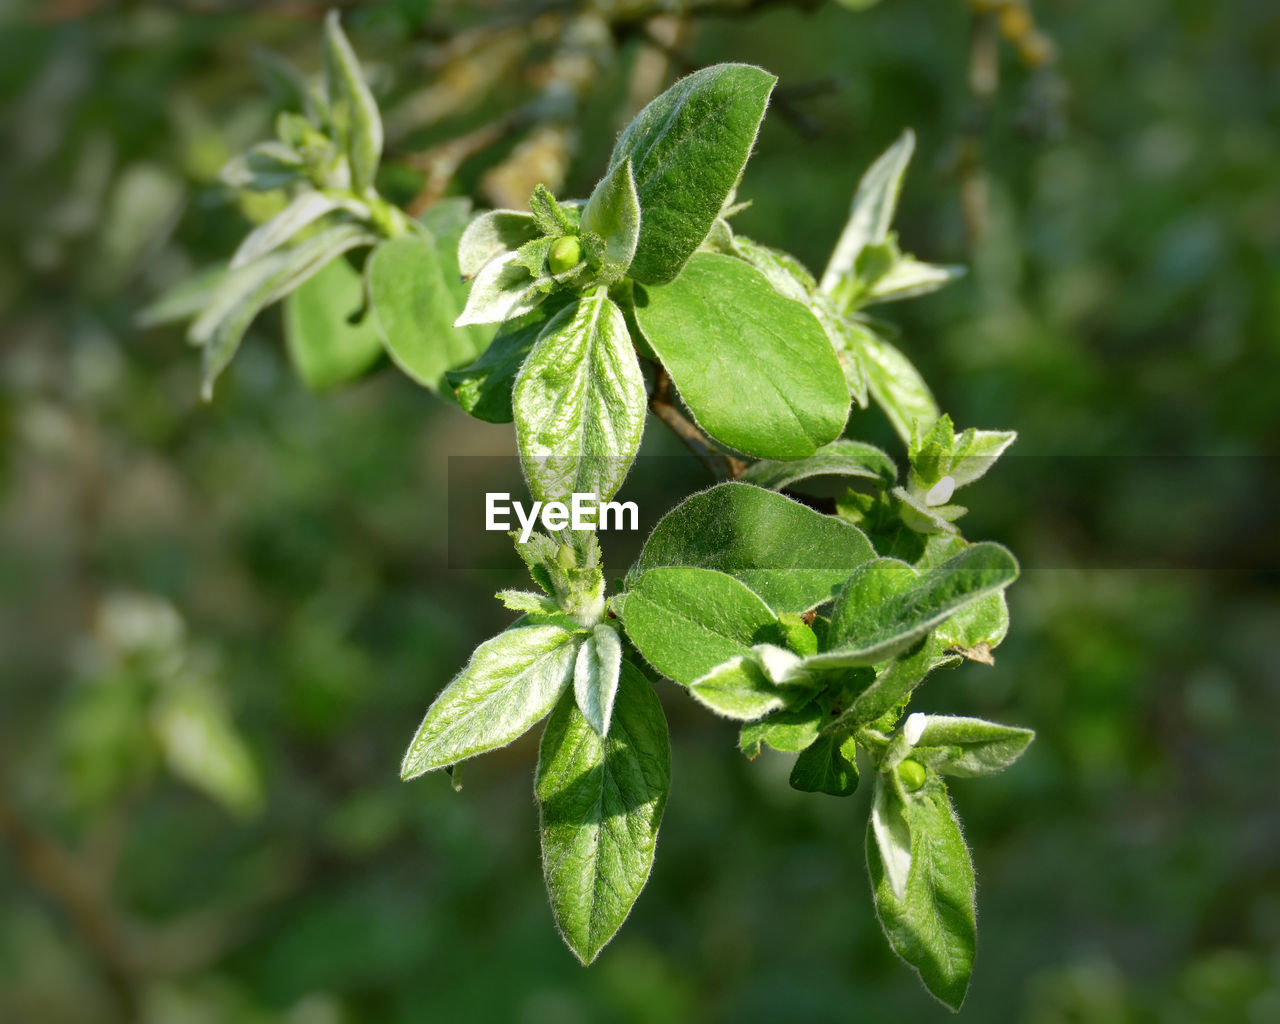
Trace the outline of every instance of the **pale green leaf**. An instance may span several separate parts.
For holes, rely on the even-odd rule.
[[[582,213],[580,227],[582,233],[593,233],[605,241],[600,270],[604,283],[612,283],[622,278],[633,260],[640,234],[641,210],[630,160],[624,160],[614,166],[595,188]]]
[[[646,409],[644,381],[622,313],[602,287],[561,311],[547,324],[516,377],[512,399],[522,465],[533,495],[540,500],[568,501],[573,493],[595,493],[602,501],[610,499],[621,485],[640,445]]]
[[[320,191],[308,190],[299,193],[284,209],[249,233],[237,249],[230,263],[232,270],[241,267],[289,242],[302,231],[326,215],[340,209],[360,215],[368,212],[362,203],[332,197]]]
[[[555,921],[568,946],[584,964],[591,962],[624,922],[650,873],[670,779],[670,746],[665,716],[650,684],[633,665],[623,662],[609,736],[602,738],[580,711],[571,694],[566,694],[551,715],[541,742],[536,784],[540,813],[543,873]]]
[[[537,283],[526,268],[518,263],[518,252],[509,252],[489,261],[474,278],[465,307],[454,323],[455,328],[478,324],[498,324],[528,314],[543,301],[547,295],[537,287]]]
[[[915,423],[930,425],[940,416],[938,406],[920,373],[898,349],[863,327],[859,332],[859,350],[870,393],[904,442],[909,441]]]
[[[461,275],[466,278],[473,278],[491,261],[505,254],[513,252],[539,236],[540,232],[534,217],[528,212],[512,210],[494,210],[479,215],[468,224],[458,242],[458,261]]]
[[[714,438],[745,453],[772,458],[801,458],[840,436],[849,412],[849,393],[842,369],[822,327],[806,306],[781,296],[761,273],[744,261],[713,253],[697,253],[689,260],[679,278],[666,286],[635,289],[635,314],[640,330],[669,373],[700,426]]]
[[[878,277],[861,299],[863,305],[898,301],[931,293],[964,276],[967,269],[961,266],[931,264],[903,255],[895,262],[886,273]]]
[[[868,443],[845,439],[838,439],[818,449],[814,455],[804,459],[788,461],[761,460],[749,466],[740,480],[773,490],[781,490],[806,479],[829,476],[864,478],[874,480],[884,486],[892,486],[897,477],[897,468],[892,458],[882,450]]]
[[[660,284],[673,280],[708,234],[740,177],[752,148],[776,78],[759,68],[740,64],[717,64],[683,78],[647,105],[621,134],[610,161],[611,169],[630,159],[642,214],[639,238],[629,276],[644,284]]]
[[[338,13],[330,10],[325,20],[325,72],[330,114],[340,139],[344,142],[355,190],[362,194],[372,187],[383,147],[383,128],[377,104],[368,86],[355,53],[342,30]]]
[[[738,578],[777,612],[804,612],[833,597],[854,569],[874,557],[874,550],[863,532],[839,519],[823,515],[787,497],[751,484],[728,482],[689,497],[669,512],[655,527],[627,578],[631,581],[648,570],[663,566],[691,566],[716,570]]]
[[[975,718],[927,715],[911,756],[941,774],[965,777],[975,777],[999,772],[1013,764],[1029,746],[1035,735],[1031,729],[1008,726]]]
[[[578,644],[574,634],[556,625],[539,624],[516,626],[481,644],[461,671],[431,704],[403,760],[401,775],[406,779],[506,745],[518,738],[549,713],[558,698],[571,682]]]
[[[343,258],[333,261],[287,296],[284,301],[283,316],[286,347],[295,370],[309,389],[321,391],[347,383],[364,375],[381,357],[382,346],[377,327],[367,313],[363,279]]]
[[[761,657],[760,647],[767,648],[771,645],[755,645],[749,654],[734,656],[697,679],[690,686],[690,693],[700,703],[723,717],[739,721],[752,721],[779,710],[796,708],[812,697],[812,690],[801,677],[782,682]],[[780,654],[789,654],[798,666],[800,659],[790,652],[772,648]]]
[[[606,623],[598,623],[579,649],[575,665],[574,684],[575,699],[581,713],[600,736],[606,736],[609,732],[619,681],[622,659],[621,641],[616,628]]]
[[[222,262],[207,266],[180,280],[160,294],[139,312],[135,318],[135,323],[140,327],[149,327],[178,322],[193,317],[202,311],[220,287],[228,272],[228,265]]]

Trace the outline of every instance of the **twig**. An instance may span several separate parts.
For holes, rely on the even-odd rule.
[[[999,43],[998,26],[995,15],[978,11],[973,17],[969,56],[968,85],[971,99],[958,155],[958,166],[962,212],[967,234],[971,244],[981,239],[986,227],[988,203],[988,181],[983,159],[983,143],[991,106],[999,86]]]
[[[671,400],[671,380],[666,370],[660,367],[656,372],[653,389],[649,401],[649,408],[708,468],[719,480],[736,479],[748,468],[746,463],[715,448],[704,433],[679,411]]]

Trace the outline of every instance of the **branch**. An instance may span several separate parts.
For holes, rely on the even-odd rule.
[[[683,415],[671,400],[671,383],[669,375],[664,368],[658,367],[653,388],[649,401],[649,409],[659,419],[705,464],[718,480],[736,479],[748,468],[746,463],[717,449],[700,429]]]

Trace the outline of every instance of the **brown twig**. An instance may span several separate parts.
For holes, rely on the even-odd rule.
[[[671,380],[666,370],[660,367],[656,372],[653,389],[649,401],[649,409],[659,419],[698,457],[719,480],[736,479],[745,471],[747,464],[741,460],[717,449],[700,429],[683,415],[671,400]]]

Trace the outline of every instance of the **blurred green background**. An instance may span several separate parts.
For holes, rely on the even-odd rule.
[[[440,776],[401,785],[398,760],[427,702],[506,616],[490,595],[519,574],[447,567],[446,454],[510,454],[510,429],[474,423],[386,367],[338,395],[308,395],[291,374],[274,312],[258,322],[210,406],[198,401],[198,357],[173,330],[138,331],[132,318],[159,287],[232,250],[256,213],[215,184],[223,160],[268,131],[274,105],[253,71],[252,46],[267,44],[317,68],[321,5],[46,1],[4,5],[0,67],[5,142],[0,181],[0,1021],[25,1024],[143,1019],[149,1024],[407,1022],[925,1021],[948,1018],[887,949],[873,917],[862,853],[865,795],[845,802],[788,790],[784,757],[742,761],[729,728],[662,687],[672,726],[674,781],[654,873],[628,924],[591,970],[581,969],[556,936],[541,885],[531,786],[532,739],[469,764],[459,794]],[[821,268],[862,168],[908,124],[921,138],[898,223],[905,248],[933,261],[969,263],[970,277],[937,296],[886,311],[959,427],[1017,428],[1018,451],[972,492],[969,535],[1008,542],[1027,569],[1010,594],[1013,628],[993,670],[973,665],[930,682],[919,705],[1032,725],[1040,736],[1021,764],[993,780],[953,786],[979,873],[980,951],[964,1018],[988,1023],[1280,1021],[1280,600],[1275,511],[1280,399],[1280,15],[1274,0],[1094,4],[1037,0],[1032,13],[1058,58],[1035,71],[1008,41],[999,43],[1000,85],[989,105],[970,94],[972,8],[960,0],[885,0],[876,4],[755,5],[755,13],[648,27],[691,63],[750,60],[780,73],[782,90],[743,185],[740,229]],[[384,187],[406,202],[422,187],[416,160],[539,90],[568,6],[401,1],[353,5],[345,21],[394,123]],[[462,162],[448,189],[490,203],[540,139],[567,194],[586,194],[628,112],[681,69],[640,42],[642,4],[603,5],[621,27],[572,116],[581,128],[521,143],[515,131]],[[882,419],[855,412],[850,430],[896,449]],[[513,26],[459,61],[459,40],[499,22]],[[645,451],[675,451],[654,426]]]

